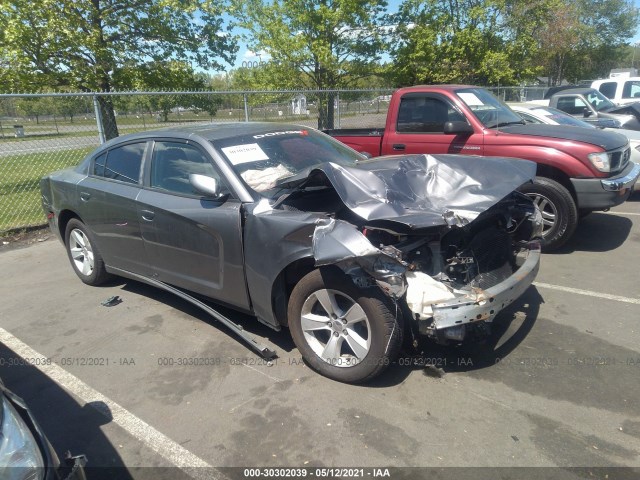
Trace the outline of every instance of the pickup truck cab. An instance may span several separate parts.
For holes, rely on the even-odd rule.
[[[619,77],[617,78],[613,78],[596,80],[592,82],[591,87],[597,90],[612,101],[617,104],[621,105],[640,101],[640,77]]]
[[[489,92],[479,87],[460,85],[442,85],[438,86],[419,86],[399,89],[392,95],[384,129],[330,130],[326,132],[356,150],[371,156],[395,154],[442,153],[521,158],[537,162],[537,172],[535,180],[520,187],[520,191],[530,196],[538,205],[544,217],[543,246],[546,250],[558,249],[571,237],[577,225],[580,214],[609,208],[625,201],[631,193],[631,188],[640,174],[640,166],[629,161],[630,151],[628,139],[616,133],[562,126],[528,125],[513,111]]]

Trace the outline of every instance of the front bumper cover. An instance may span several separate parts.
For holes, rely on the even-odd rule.
[[[640,175],[640,164],[630,161],[623,171],[618,176],[604,179],[571,179],[577,198],[578,207],[582,209],[591,210],[606,209],[623,203],[630,195],[637,180]]]
[[[539,269],[541,250],[540,242],[534,240],[528,244],[528,252],[527,257],[521,266],[510,277],[488,289],[475,292],[446,302],[434,304],[432,307],[433,311],[433,327],[438,330],[469,324],[481,321],[490,322],[502,310],[522,295],[534,281]]]

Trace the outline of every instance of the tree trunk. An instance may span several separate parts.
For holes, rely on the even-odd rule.
[[[334,106],[335,96],[332,92],[327,95],[327,114],[326,129],[334,129],[335,121],[335,113]]]
[[[113,104],[110,97],[98,96],[97,98],[102,120],[104,134],[107,141],[114,138],[118,137],[119,135]]]

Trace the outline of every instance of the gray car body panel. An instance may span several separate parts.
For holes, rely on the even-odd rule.
[[[95,151],[76,169],[53,174],[43,180],[43,192],[51,196],[42,204],[57,215],[66,208],[79,214],[82,208],[78,190],[93,182],[101,183],[106,195],[121,188],[116,182],[87,175],[91,160],[105,150],[129,141],[180,140],[196,144],[209,155],[228,184],[235,198],[220,201],[204,198],[190,201],[167,194],[155,201],[155,207],[166,212],[166,226],[185,211],[179,203],[190,203],[190,227],[204,235],[217,235],[218,241],[208,245],[227,253],[219,258],[219,263],[209,262],[209,268],[218,268],[222,278],[185,278],[185,274],[162,277],[163,273],[176,273],[189,262],[171,254],[171,248],[165,249],[163,269],[159,269],[147,259],[140,265],[139,259],[127,268],[115,267],[159,279],[253,313],[263,322],[275,328],[286,322],[277,304],[283,298],[277,298],[277,281],[288,266],[297,261],[327,264],[344,260],[344,252],[339,248],[332,248],[328,238],[314,250],[313,238],[318,226],[328,226],[331,212],[308,212],[273,209],[269,201],[250,189],[212,145],[211,140],[234,135],[289,130],[293,125],[253,124],[230,124],[198,126],[138,133],[111,140]],[[308,178],[316,176],[332,186],[347,208],[367,223],[410,229],[446,229],[467,224],[535,176],[536,163],[523,160],[455,155],[413,155],[385,157],[360,162],[356,168],[327,163],[311,170]],[[111,234],[138,246],[137,234],[141,239],[141,244],[158,242],[152,235],[145,238],[144,228],[127,225],[128,231],[119,231],[116,222],[123,223],[121,217],[111,214],[101,219],[104,236],[111,227]],[[172,245],[205,257],[207,242],[197,236],[186,235],[183,243]],[[131,213],[140,221],[140,199],[149,204],[150,190],[144,185],[127,185],[138,190],[138,195],[127,195],[128,199],[139,204]],[[122,253],[107,241],[107,249],[102,251],[107,264],[120,261]],[[356,249],[361,249],[366,238],[350,235]],[[225,211],[218,219],[207,218],[207,212]],[[197,201],[203,203],[198,213]],[[145,163],[152,157],[148,153]],[[316,255],[323,257],[319,263]]]

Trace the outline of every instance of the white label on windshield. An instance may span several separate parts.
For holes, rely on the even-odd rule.
[[[257,143],[245,144],[228,147],[224,147],[221,149],[233,165],[270,159]]]
[[[468,106],[483,106],[484,104],[474,93],[468,92],[459,92],[458,95]]]

